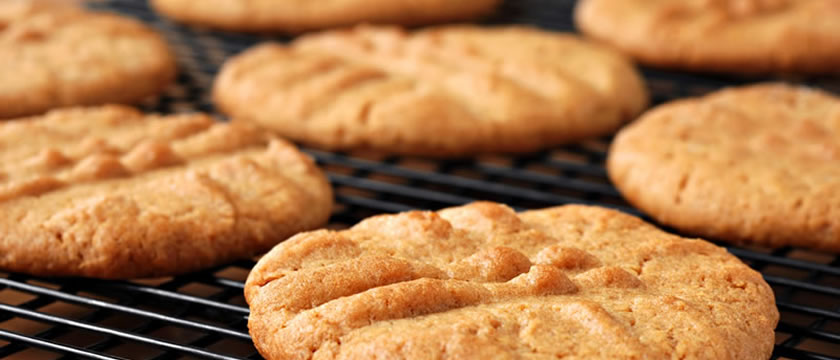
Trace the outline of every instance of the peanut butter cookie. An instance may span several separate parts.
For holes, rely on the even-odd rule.
[[[491,13],[500,0],[343,0],[317,1],[280,0],[152,0],[151,3],[157,11],[182,22],[233,31],[258,32],[289,32],[293,33],[366,23],[392,24],[409,26],[469,20]]]
[[[566,206],[518,213],[495,203],[476,203],[435,212],[409,212],[370,218],[345,231],[317,231],[300,234],[279,245],[261,259],[246,281],[245,294],[250,306],[249,328],[256,345],[266,359],[365,359],[376,358],[431,359],[445,358],[494,359],[768,359],[774,345],[774,328],[779,316],[770,286],[759,275],[723,249],[705,241],[681,238],[661,231],[632,216],[598,207]]]
[[[214,102],[224,112],[235,118],[253,122],[276,131],[281,135],[310,145],[334,150],[369,148],[395,153],[446,156],[462,155],[483,152],[526,152],[611,132],[645,108],[648,98],[642,79],[630,62],[614,52],[567,34],[551,33],[524,27],[485,28],[464,26],[435,28],[411,33],[396,28],[363,26],[352,29],[304,36],[289,45],[271,44],[260,45],[235,57],[225,64],[214,86]]]
[[[672,68],[714,72],[751,73],[797,72],[802,73],[836,73],[840,71],[840,0],[581,0],[576,7],[576,24],[585,34],[614,46],[646,64]]]
[[[840,251],[840,121],[840,98],[818,90],[781,84],[763,84],[722,90],[703,97],[674,101],[651,110],[616,136],[608,157],[609,176],[621,192],[630,202],[661,222],[691,234],[739,243],[753,243],[771,247],[794,246]]]
[[[331,210],[332,198],[329,183],[308,157],[286,142],[266,136],[262,131],[244,124],[221,124],[204,115],[146,116],[130,108],[117,106],[54,110],[42,116],[0,124],[0,261],[0,269],[49,276],[83,276],[103,278],[129,278],[168,275],[192,271],[260,253],[299,231],[312,229],[324,224]]]
[[[38,114],[53,108],[77,105],[96,105],[110,103],[134,103],[160,92],[173,81],[176,70],[175,61],[163,39],[153,31],[135,20],[114,15],[86,11],[59,1],[3,0],[0,4],[0,89],[0,119]]]

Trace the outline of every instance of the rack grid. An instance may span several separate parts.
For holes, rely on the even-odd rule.
[[[242,296],[243,282],[254,262],[247,260],[177,277],[131,281],[113,281],[82,279],[48,279],[0,272],[0,359],[260,359],[247,334],[248,309]],[[643,215],[625,202],[608,180],[603,165],[610,138],[591,140],[538,153],[514,157],[490,155],[458,160],[437,160],[366,153],[335,153],[306,149],[326,171],[335,188],[337,204],[329,227],[344,228],[370,215],[414,209],[436,209],[481,199],[503,202],[522,210],[569,203],[604,205],[637,215]],[[726,247],[731,252],[762,273],[774,289],[781,316],[773,359],[840,359],[840,256],[793,248],[776,249]],[[214,112],[208,90],[220,65],[227,58],[262,40],[285,41],[289,38],[222,33],[182,26],[154,14],[143,0],[102,0],[89,4],[93,8],[135,17],[159,29],[174,47],[181,70],[177,83],[160,98],[142,105],[145,110],[165,113],[196,111]],[[573,31],[571,16],[574,0],[507,0],[486,24],[526,24],[559,31]],[[750,79],[643,69],[655,104],[681,97],[703,94],[722,87],[776,79],[756,78]],[[815,86],[840,94],[840,78],[787,78],[781,80]]]

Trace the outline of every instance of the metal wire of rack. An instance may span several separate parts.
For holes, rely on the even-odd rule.
[[[84,279],[49,279],[0,272],[0,358],[9,359],[260,359],[247,334],[248,309],[242,296],[243,282],[254,262],[242,261],[183,276],[133,281],[111,281]],[[378,213],[417,209],[435,209],[481,199],[503,202],[522,209],[569,203],[601,204],[637,215],[641,214],[624,202],[606,178],[603,162],[610,139],[597,139],[524,156],[482,156],[477,158],[443,161],[365,153],[335,153],[307,150],[327,172],[336,190],[337,203],[330,227],[341,228]],[[840,359],[840,256],[793,248],[768,249],[728,247],[731,252],[762,273],[775,292],[781,316],[773,359]],[[264,39],[263,37],[208,31],[182,26],[155,15],[143,0],[102,0],[90,6],[135,17],[159,29],[174,47],[182,70],[177,83],[161,98],[143,105],[146,110],[162,112],[213,111],[208,92],[214,75],[224,59]],[[487,24],[527,24],[560,31],[573,31],[571,16],[573,0],[507,0]],[[747,79],[643,69],[655,102],[704,93],[723,87],[768,79]],[[840,78],[789,78],[783,80],[809,84],[840,93]]]

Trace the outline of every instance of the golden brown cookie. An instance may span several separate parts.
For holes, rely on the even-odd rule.
[[[791,72],[812,73],[840,72],[840,0],[581,0],[577,5],[575,19],[579,29],[589,36],[607,43],[647,64],[672,68],[714,72],[751,73]]]
[[[214,86],[214,99],[219,109],[235,118],[255,122],[293,140],[328,149],[370,148],[396,153],[446,156],[486,152],[524,152],[611,132],[646,107],[647,93],[642,80],[629,61],[611,51],[586,42],[572,35],[552,33],[524,27],[483,28],[479,27],[443,27],[408,33],[397,28],[360,26],[353,29],[303,36],[289,45],[271,44],[260,45],[237,56],[225,64]]]
[[[0,119],[41,113],[56,107],[113,103],[134,103],[160,92],[174,79],[176,64],[163,38],[137,21],[111,14],[88,12],[58,1],[4,0],[0,2],[0,89]]]
[[[840,119],[840,99],[823,91],[780,84],[764,84],[723,90],[703,97],[676,101],[653,109],[618,134],[609,153],[608,166],[610,178],[629,201],[662,223],[696,235],[739,243],[754,243],[770,247],[797,246],[840,251]]]
[[[567,206],[517,213],[506,206],[485,202],[433,212],[416,211],[370,218],[343,232],[323,230],[299,234],[276,247],[259,261],[246,282],[245,294],[250,306],[249,328],[256,346],[267,359],[518,359],[767,359],[772,351],[778,314],[771,289],[759,275],[723,249],[705,241],[681,238],[661,231],[635,217],[598,207]]]
[[[0,269],[49,276],[83,276],[105,278],[134,278],[184,273],[263,252],[296,232],[312,229],[324,224],[330,213],[332,200],[330,185],[310,159],[287,142],[266,136],[263,131],[246,125],[216,123],[206,115],[146,116],[126,106],[57,109],[41,116],[0,124]]]
[[[281,0],[154,0],[150,2],[157,11],[182,22],[233,31],[258,32],[289,32],[293,33],[366,23],[392,24],[409,26],[469,20],[491,13],[500,0],[344,0],[318,1]]]

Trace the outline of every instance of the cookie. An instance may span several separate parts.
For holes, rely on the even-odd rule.
[[[153,31],[135,20],[110,14],[90,12],[56,1],[2,0],[0,4],[0,103],[0,119],[38,114],[53,108],[77,105],[94,105],[110,103],[134,103],[160,92],[174,79],[176,68],[174,59],[163,39]]]
[[[432,212],[416,211],[370,218],[343,232],[323,230],[299,234],[274,248],[260,260],[246,281],[245,294],[251,310],[249,328],[256,346],[266,359],[467,359],[565,358],[585,359],[767,359],[771,354],[778,315],[772,290],[759,275],[723,249],[705,241],[688,239],[668,234],[632,216],[599,207],[565,206],[519,213],[499,204],[483,202]]]
[[[41,116],[0,124],[0,270],[48,276],[81,276],[103,278],[131,278],[170,275],[192,271],[261,253],[293,234],[323,225],[329,216],[332,200],[330,185],[310,159],[289,143],[265,135],[263,131],[243,124],[221,124],[204,115],[146,116],[130,108],[120,106],[57,109]]]
[[[260,45],[235,57],[225,64],[215,82],[213,94],[217,107],[234,118],[253,122],[308,145],[334,150],[355,149],[375,149],[393,153],[450,156],[487,152],[525,152],[612,132],[647,106],[647,95],[642,79],[629,62],[614,52],[586,42],[572,35],[552,33],[524,27],[481,28],[477,27],[444,27],[408,33],[397,28],[361,26],[353,29],[303,36],[289,45],[273,44]]]
[[[609,152],[608,167],[609,176],[627,200],[660,222],[688,233],[743,244],[752,243],[770,247],[797,246],[840,252],[840,164],[840,98],[818,90],[781,84],[762,84],[722,90],[703,97],[675,101],[653,109],[618,134]]]
[[[438,23],[471,20],[491,13],[501,0],[342,0],[325,2],[321,1],[273,0],[151,0],[155,10],[178,21],[232,31],[257,32],[282,32],[293,33],[366,23],[390,24],[411,26]]]
[[[606,42],[646,64],[670,68],[710,72],[724,72],[740,74],[771,73],[840,73],[840,7],[840,1],[836,0],[640,0],[580,0],[575,11],[575,20],[579,29],[590,37]]]

